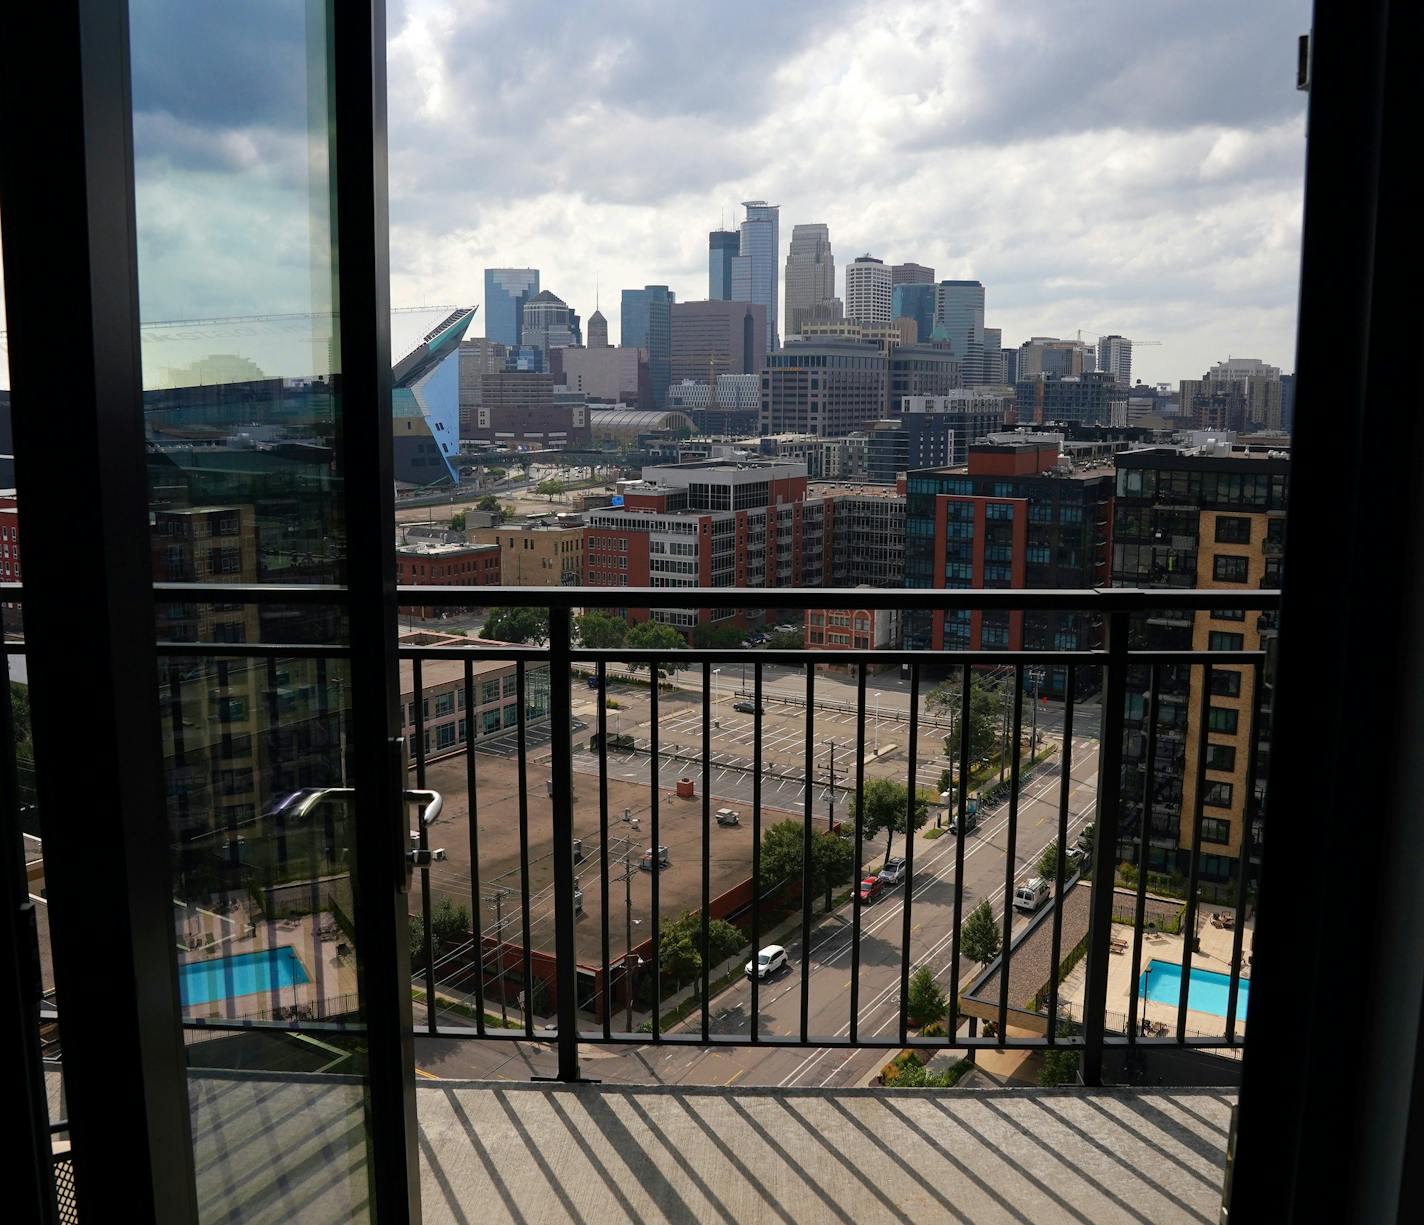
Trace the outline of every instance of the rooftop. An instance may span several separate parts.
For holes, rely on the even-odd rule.
[[[397,545],[396,553],[408,556],[437,557],[452,557],[477,552],[486,552],[497,546],[485,543],[437,543],[426,541]]]

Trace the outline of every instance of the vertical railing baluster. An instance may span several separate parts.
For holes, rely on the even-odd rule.
[[[1141,826],[1139,832],[1138,875],[1134,913],[1134,935],[1128,1008],[1128,1043],[1136,1044],[1140,1031],[1138,1009],[1138,987],[1140,978],[1143,931],[1145,924],[1146,888],[1149,866],[1150,840],[1157,740],[1159,689],[1159,665],[1149,664],[1149,687],[1147,697],[1147,732]],[[1145,1020],[1146,998],[1140,1005]]]
[[[1016,873],[1017,827],[1020,792],[1022,710],[1023,688],[1023,663],[1014,663],[1013,668],[1014,689],[1010,757],[1010,786],[1001,944],[998,985],[999,989],[997,1036],[999,1042],[1003,1044],[1007,1023],[1014,895]]]
[[[609,838],[608,823],[607,722],[606,662],[600,659],[596,665],[598,715],[597,724],[599,776],[601,952],[601,1007],[603,1036],[606,1041],[611,1037],[610,942],[609,912],[610,896],[608,849]],[[628,961],[625,949],[625,979]],[[625,990],[631,985],[625,980]]]
[[[578,974],[574,900],[575,883],[573,849],[572,711],[570,687],[571,646],[571,609],[566,605],[550,607],[548,648],[553,850],[556,1017],[558,1040],[558,1080],[568,1083],[580,1080],[578,1017]]]
[[[761,830],[762,808],[761,785],[762,761],[762,720],[763,680],[762,663],[754,662],[753,765],[752,786],[753,790],[752,905],[752,967],[750,1035],[753,1044],[759,1040],[759,976],[757,961],[760,950],[760,903],[762,894],[761,873]]]
[[[1207,663],[1202,666],[1202,701],[1198,731],[1196,782],[1192,816],[1191,858],[1189,868],[1187,908],[1184,918],[1183,949],[1176,1029],[1178,1043],[1184,1042],[1199,901],[1201,844],[1206,778],[1206,764],[1211,704],[1212,664]]]
[[[660,875],[661,871],[660,822],[660,771],[658,726],[659,722],[659,673],[657,660],[648,663],[650,684],[650,752],[652,783],[650,801],[650,829],[652,841],[651,880],[651,912],[650,924],[653,989],[652,1022],[651,1027],[653,1043],[661,1041],[660,1011],[661,995],[660,914]]]
[[[859,886],[863,870],[863,836],[865,736],[865,712],[867,665],[863,661],[857,667],[857,752],[854,817],[854,863],[852,883],[852,959],[850,991],[849,1041],[854,1045],[858,1040],[861,908],[859,900]]]
[[[532,999],[533,993],[530,925],[531,919],[529,876],[529,846],[527,768],[527,684],[525,660],[521,658],[516,661],[516,698],[518,706],[516,725],[518,814],[520,839],[523,1008],[525,1034],[530,1040],[534,1037]],[[504,961],[503,937],[501,932],[500,953],[501,968]]]
[[[904,839],[905,853],[905,871],[902,883],[902,936],[898,1019],[899,1042],[905,1044],[908,1034],[908,990],[911,957],[914,844],[915,840],[914,819],[918,795],[917,774],[918,752],[918,715],[920,676],[920,664],[914,661],[911,666],[909,702],[908,753],[907,772],[908,776]]]
[[[422,898],[421,902],[424,945],[423,963],[426,991],[426,1027],[428,1035],[437,1033],[433,917],[429,867],[427,862],[421,869]],[[426,752],[424,738],[424,703],[422,659],[418,656],[412,660],[412,684],[416,714],[414,729],[416,768],[416,787],[426,789]],[[417,818],[418,849],[423,852],[428,849],[428,834],[424,821]]]
[[[800,1042],[807,1043],[809,1024],[809,986],[813,840],[812,826],[815,785],[814,754],[814,664],[808,663],[806,667],[804,775],[802,895],[800,1014]]]
[[[1093,882],[1083,1017],[1084,1024],[1082,1078],[1084,1085],[1101,1085],[1105,1035],[1108,963],[1110,955],[1113,897],[1121,791],[1121,768],[1128,658],[1129,613],[1113,610],[1106,618],[1106,655],[1099,767],[1098,803],[1095,824]]]
[[[701,948],[701,1039],[706,1044],[710,1036],[709,995],[710,953],[709,927],[710,869],[710,790],[711,776],[710,753],[711,725],[711,662],[704,661],[702,667],[702,831],[700,928]]]
[[[1047,1036],[1050,1043],[1057,1040],[1058,991],[1061,962],[1062,915],[1068,847],[1067,843],[1071,784],[1073,723],[1075,699],[1075,671],[1073,665],[1068,664],[1065,677],[1064,714],[1055,879],[1054,886],[1054,909],[1052,919],[1051,966],[1049,986]],[[1035,684],[1035,701],[1038,701],[1039,685]]]
[[[1255,806],[1255,784],[1257,765],[1257,741],[1264,674],[1260,663],[1251,666],[1252,688],[1245,798],[1242,808],[1242,828],[1239,843],[1236,908],[1233,929],[1233,942],[1225,1033],[1228,1043],[1234,1044],[1242,963],[1245,917],[1249,879],[1249,858],[1253,839],[1251,812]]]
[[[480,860],[478,830],[477,778],[475,748],[476,720],[473,659],[467,657],[464,662],[465,747],[468,806],[468,833],[471,870],[471,890],[473,913],[472,925],[478,968],[475,983],[476,1014],[476,1029],[479,1036],[485,1036],[484,984],[485,972],[485,957],[483,943],[483,911],[480,881]]]
[[[955,1041],[960,1020],[959,1007],[959,985],[961,974],[961,950],[963,894],[963,873],[968,811],[967,799],[970,764],[969,738],[972,678],[971,666],[966,662],[962,668],[961,706],[959,752],[959,771],[957,791],[954,797],[957,805],[959,832],[956,837],[953,918],[951,937],[951,974],[949,1008],[946,1033],[946,1045]]]

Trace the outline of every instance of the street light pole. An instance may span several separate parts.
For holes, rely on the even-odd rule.
[[[507,1006],[505,996],[503,967],[502,906],[503,898],[508,891],[502,888],[497,888],[492,902],[497,914],[496,928],[497,950],[499,969],[496,980],[499,985],[501,1024],[507,1028]],[[483,949],[481,946],[481,978],[484,979],[484,962]]]

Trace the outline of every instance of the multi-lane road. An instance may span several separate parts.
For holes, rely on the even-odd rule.
[[[858,1035],[883,1038],[898,1031],[904,909],[908,895],[911,912],[909,970],[927,965],[948,991],[955,896],[955,836],[930,837],[932,823],[916,837],[914,877],[861,911]],[[585,1047],[589,1075],[646,1082],[826,1086],[864,1083],[888,1057],[877,1049],[648,1046],[632,1051]],[[814,919],[808,959],[808,1038],[844,1038],[849,1032],[852,967],[850,907]],[[804,801],[805,711],[774,700],[778,692],[804,696],[803,676],[768,683],[763,721],[763,803],[796,811]],[[961,916],[986,898],[1001,921],[1008,859],[1009,805],[993,808],[965,841]],[[1031,877],[1042,851],[1058,834],[1061,754],[1023,783],[1012,859],[1014,883]],[[528,1076],[552,1058],[542,1047],[445,1041],[422,1043],[418,1057],[432,1074]],[[711,793],[727,803],[749,803],[752,716],[731,711],[731,695],[722,692],[712,739]],[[838,813],[848,798],[843,778],[853,783],[857,742],[856,715],[818,710],[814,719],[819,771],[812,807],[816,818],[828,813],[826,766],[835,754]],[[695,691],[662,699],[658,729],[661,750],[678,744],[689,759],[663,761],[661,777],[665,786],[684,774],[700,778],[702,704]],[[762,1035],[798,1035],[804,963],[798,926],[784,939],[791,965],[759,989],[758,1032]],[[1097,780],[1098,708],[1080,704],[1075,719],[1068,801],[1069,839],[1093,817]],[[898,686],[882,691],[880,742],[900,745],[894,756],[873,762],[867,773],[905,779],[908,695]],[[750,1033],[751,984],[740,980],[708,1003],[713,1033]],[[648,738],[646,689],[615,686],[622,733]],[[940,730],[921,728],[919,783],[933,788],[944,765]],[[609,774],[647,781],[651,760],[645,752],[609,754]],[[1062,709],[1055,705],[1039,708],[1039,734],[1062,747]],[[854,684],[817,678],[816,701],[854,702]],[[592,693],[585,691],[575,711],[591,727],[596,716]],[[579,769],[597,770],[596,756],[578,754]],[[701,1025],[698,1012],[681,1027],[695,1032]],[[980,967],[961,964],[961,984]],[[867,727],[867,752],[873,748],[874,730]]]

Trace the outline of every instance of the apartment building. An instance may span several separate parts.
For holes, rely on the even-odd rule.
[[[907,476],[905,586],[912,588],[1089,588],[1105,585],[1109,578],[1114,477],[1108,461],[1077,465],[1061,460],[1057,442],[1028,436],[1011,442],[970,444],[966,468],[910,471]],[[905,646],[920,649],[1089,649],[1101,644],[1101,620],[1084,612],[949,612],[906,615]],[[1038,691],[1060,696],[1066,688],[1066,668],[1044,668]],[[1096,686],[1092,669],[1078,669],[1075,681],[1081,693]]]
[[[641,480],[620,483],[623,507],[591,510],[586,517],[584,582],[595,586],[728,587],[728,606],[715,608],[682,608],[656,612],[655,617],[686,631],[701,623],[748,625],[746,599],[731,590],[770,590],[825,585],[826,502],[808,497],[805,465],[766,460],[708,461],[644,467]],[[629,608],[626,614],[635,621],[648,619],[647,609]]]
[[[1230,590],[1280,587],[1290,460],[1285,451],[1250,451],[1221,442],[1198,448],[1147,448],[1117,455],[1112,577],[1114,585],[1170,589],[1221,588],[1223,608],[1193,613],[1174,612],[1166,595],[1162,612],[1141,619],[1133,631],[1139,642],[1152,649],[1259,650],[1277,633],[1274,614],[1249,613],[1230,607]],[[1201,876],[1222,886],[1234,878],[1245,837],[1253,858],[1260,854],[1259,823],[1267,780],[1267,762],[1262,754],[1251,778],[1255,673],[1251,666],[1213,666],[1208,701],[1203,701],[1204,667],[1160,666],[1148,868],[1186,874],[1200,817]],[[1136,863],[1142,822],[1147,733],[1151,720],[1145,672],[1130,699],[1119,857]],[[1273,673],[1264,670],[1257,737],[1271,724]],[[1204,763],[1200,756],[1202,709],[1208,718]],[[1198,779],[1204,783],[1198,815]]]

